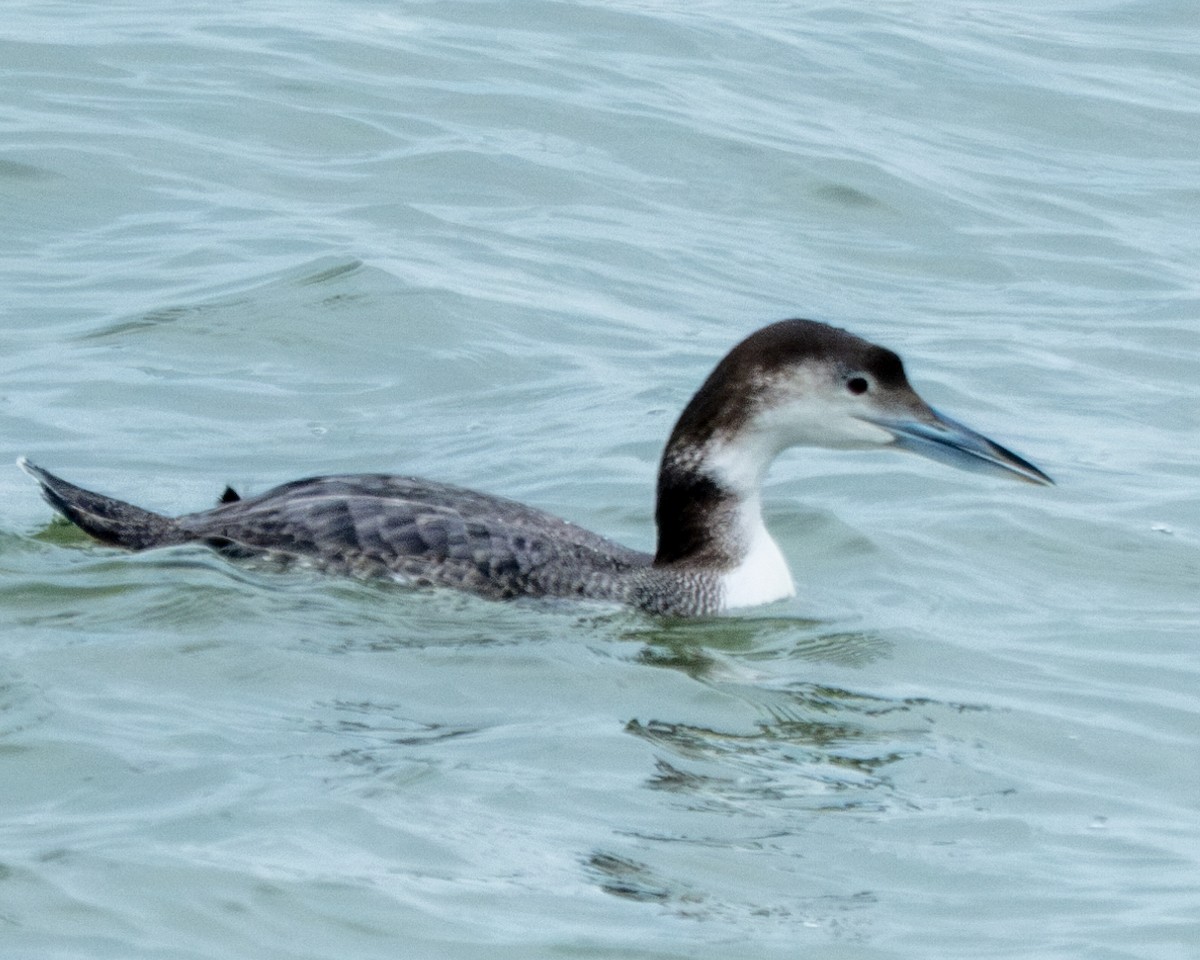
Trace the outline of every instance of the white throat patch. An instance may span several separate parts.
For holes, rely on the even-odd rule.
[[[747,552],[736,567],[720,575],[723,609],[733,609],[760,605],[793,596],[795,592],[795,586],[786,561],[778,545],[766,529],[756,502],[746,511],[753,515],[746,517]]]

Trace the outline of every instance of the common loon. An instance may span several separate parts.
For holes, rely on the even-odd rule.
[[[810,320],[789,319],[762,328],[739,343],[719,363],[683,411],[665,446],[657,482],[657,549],[653,555],[630,549],[544,512],[507,499],[435,482],[382,474],[322,476],[294,481],[245,500],[228,488],[215,508],[171,518],[74,486],[22,458],[17,463],[37,480],[48,503],[99,541],[133,550],[197,542],[231,554],[305,560],[331,573],[390,578],[416,585],[445,585],[498,600],[520,596],[586,598],[615,601],[663,616],[698,616],[767,603],[793,595],[795,586],[782,552],[763,524],[760,489],[765,472],[780,452],[795,445],[855,450],[894,446],[964,467],[1006,474],[1036,484],[1053,483],[1045,473],[1012,452],[932,409],[912,390],[896,353],[834,327]]]

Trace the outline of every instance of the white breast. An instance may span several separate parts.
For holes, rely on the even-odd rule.
[[[766,529],[756,503],[744,512],[747,528],[744,532],[748,549],[741,561],[736,567],[720,576],[723,609],[733,609],[760,605],[789,597],[795,594],[794,583],[782,551]]]

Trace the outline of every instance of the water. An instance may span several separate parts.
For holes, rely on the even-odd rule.
[[[393,468],[526,499],[635,546],[649,547],[654,459],[677,411],[723,350],[758,324],[795,314],[825,318],[899,350],[929,401],[1032,459],[1060,481],[1050,490],[958,473],[909,456],[790,453],[772,471],[768,518],[803,587],[795,600],[725,622],[673,626],[606,609],[509,605],[235,566],[195,549],[131,557],[100,548],[58,523],[17,469],[0,470],[0,954],[13,958],[474,957],[1193,958],[1200,947],[1199,498],[1197,494],[1200,62],[1192,5],[1169,2],[902,4],[370,3],[8,3],[1,49],[0,405],[6,459],[23,453],[70,478],[165,511],[204,507],[228,481],[247,492],[310,473]]]

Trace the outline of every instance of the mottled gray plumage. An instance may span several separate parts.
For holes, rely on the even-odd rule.
[[[498,599],[520,596],[612,596],[615,579],[633,569],[649,566],[652,558],[521,503],[445,484],[382,474],[319,477],[291,482],[254,497],[229,502],[211,510],[179,517],[176,528],[188,539],[270,553],[275,556],[303,558],[330,572],[360,576],[398,576],[411,583],[449,585]]]
[[[171,518],[80,488],[25,460],[21,466],[37,479],[48,502],[91,535],[104,542],[134,550],[197,542],[234,556],[259,556],[283,563],[298,560],[329,573],[367,578],[393,577],[412,585],[449,586],[496,600],[524,596],[613,600],[660,614],[695,615],[715,608],[715,582],[695,571],[652,570],[652,555],[628,548],[547,513],[513,501],[446,484],[384,474],[325,476],[290,482],[245,500],[228,488],[216,508]]]

